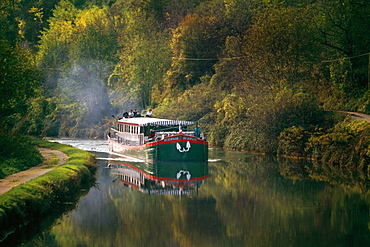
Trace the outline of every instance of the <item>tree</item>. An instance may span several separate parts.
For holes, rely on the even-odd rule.
[[[112,64],[117,62],[117,55],[116,55],[118,47],[116,24],[113,16],[111,15],[107,6],[99,8],[98,6],[92,6],[78,12],[74,20],[73,37],[73,41],[71,42],[70,55],[71,60],[76,61],[91,60],[89,59],[104,61],[112,63]]]
[[[213,66],[217,61],[226,38],[230,34],[230,30],[225,24],[224,11],[225,11],[223,3],[218,1],[201,4],[193,14],[188,14],[181,22],[177,28],[173,30],[172,37],[171,46],[174,56],[171,67],[166,76],[166,82],[168,87],[173,90],[180,90],[180,92],[200,82],[200,77],[207,75],[213,75],[214,71]]]
[[[278,5],[267,4],[254,18],[253,24],[245,37],[246,43],[244,50],[248,63],[245,71],[249,79],[250,83],[257,83],[262,87],[279,87],[287,85],[292,86],[299,86],[310,85],[312,78],[311,73],[314,64],[321,60],[320,54],[321,52],[319,41],[318,32],[313,21],[315,11],[308,7],[286,7]]]
[[[42,29],[47,27],[48,25],[47,21],[51,14],[51,9],[61,0],[33,0],[25,1],[3,0],[0,4],[0,8],[3,13],[6,13],[6,18],[2,20],[1,25],[5,27],[6,31],[6,38],[13,46],[17,42],[21,42],[23,46],[30,48],[33,50],[35,49],[39,40],[40,33]]]
[[[112,113],[112,109],[108,97],[107,82],[109,75],[113,69],[113,65],[117,60],[116,53],[118,44],[114,18],[110,14],[108,7],[99,7],[92,5],[82,10],[77,9],[74,5],[66,1],[62,1],[55,9],[53,18],[50,19],[50,28],[45,30],[41,39],[40,49],[38,55],[38,65],[49,72],[48,92],[51,95],[60,95],[55,99],[49,100],[57,103],[59,117],[55,125],[60,126],[62,134],[76,136],[82,136],[86,134],[89,128],[99,129],[95,125]]]
[[[368,69],[369,59],[367,55],[369,51],[370,39],[370,35],[368,31],[370,28],[370,3],[365,0],[326,0],[317,4],[318,14],[316,18],[316,22],[318,27],[321,32],[321,40],[323,40],[323,44],[327,49],[325,60],[329,62],[325,64],[330,68],[330,78],[328,78],[333,84],[336,89],[353,98],[359,96],[359,92],[367,88],[369,80],[368,73]],[[342,61],[347,58],[350,61]]]
[[[74,21],[79,11],[74,7],[74,5],[67,1],[61,1],[55,8],[53,12],[55,14],[49,20],[49,28],[44,30],[41,37],[39,49],[37,57],[38,66],[42,68],[54,69],[58,69],[64,66],[69,60],[70,49],[70,45],[73,41]]]
[[[186,16],[193,13],[197,6],[199,6],[202,2],[206,2],[208,0],[170,0],[166,5],[164,10],[166,19],[165,17],[164,25],[166,28],[175,29],[183,19]]]
[[[0,40],[0,90],[2,94],[0,98],[0,125],[2,130],[10,130],[20,121],[25,121],[24,116],[27,114],[29,105],[29,100],[36,96],[42,82],[41,73],[32,65],[31,56],[27,50],[23,50],[19,48],[13,49],[6,40]]]
[[[171,56],[168,47],[168,33],[158,28],[158,23],[152,18],[150,14],[146,13],[139,9],[132,8],[123,13],[123,28],[119,38],[121,47],[123,47],[119,52],[119,56],[120,60],[116,66],[114,72],[111,76],[110,84],[116,89],[121,91],[123,95],[120,106],[125,105],[126,108],[131,107],[137,107],[142,109],[148,106],[153,105],[158,102],[159,95],[152,95],[153,88],[161,88],[164,74],[168,68]]]

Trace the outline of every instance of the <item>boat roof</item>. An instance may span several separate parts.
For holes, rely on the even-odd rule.
[[[189,125],[194,125],[194,122],[190,121],[174,120],[165,119],[148,117],[134,117],[132,118],[123,118],[117,121],[119,123],[132,125],[147,126],[153,126],[157,125],[164,126],[170,126]]]

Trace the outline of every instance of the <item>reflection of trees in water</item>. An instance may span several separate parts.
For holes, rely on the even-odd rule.
[[[359,193],[363,195],[367,194],[370,188],[370,181],[366,171],[351,169],[346,169],[342,167],[327,165],[326,164],[314,163],[301,160],[295,160],[281,159],[280,170],[281,174],[285,177],[292,179],[311,179],[319,181],[323,181],[333,185],[339,186],[347,190]]]
[[[369,219],[368,205],[361,195],[348,186],[342,187],[334,186],[322,181],[315,181],[311,179],[318,171],[313,164],[310,171],[307,162],[299,167],[300,163],[278,162],[270,157],[231,153],[234,156],[209,164],[210,176],[196,194],[181,196],[148,195],[125,187],[118,183],[101,184],[108,187],[108,193],[96,193],[89,199],[80,202],[90,205],[91,210],[83,212],[84,216],[79,217],[72,215],[57,226],[57,242],[63,246],[71,246],[70,234],[77,236],[73,241],[91,246],[227,246],[353,246],[361,246],[370,243],[367,224]],[[86,205],[80,205],[83,209]]]
[[[93,178],[87,183],[82,185],[81,190],[75,191],[75,194],[70,194],[68,203],[66,200],[61,200],[54,204],[54,208],[50,211],[48,215],[41,217],[43,218],[36,219],[22,226],[13,233],[0,241],[0,246],[44,246],[45,239],[45,232],[49,232],[58,222],[58,219],[62,217],[65,213],[70,211],[76,209],[78,204],[78,200],[83,197],[88,193],[90,188],[95,185],[95,179]],[[70,237],[66,236],[65,241],[66,243],[70,238],[71,234]]]
[[[324,229],[331,229],[326,237],[335,239],[344,246],[358,246],[369,245],[370,241],[369,230],[370,221],[369,220],[369,181],[365,172],[357,170],[343,168],[299,160],[292,160],[282,159],[280,165],[280,171],[282,175],[295,181],[312,180],[324,182],[325,186],[319,191],[314,221]]]
[[[212,167],[212,174],[216,176],[215,180],[217,191],[212,191],[217,203],[216,207],[228,234],[233,237],[234,241],[238,240],[243,243],[248,243],[252,246],[325,246],[337,242],[345,245],[358,242],[369,243],[368,230],[368,204],[361,198],[359,194],[352,191],[346,191],[339,187],[335,187],[323,182],[319,182],[308,179],[303,180],[310,172],[303,168],[307,162],[303,162],[303,167],[287,168],[279,164],[271,158],[263,156],[254,156],[248,160],[231,162]],[[293,180],[286,179],[279,174],[283,171],[288,171],[295,176]]]
[[[70,217],[62,221],[60,225],[56,226],[56,242],[62,246],[76,246],[80,243],[84,243],[88,246],[196,246],[218,246],[220,232],[211,230],[210,225],[221,225],[216,216],[214,208],[215,200],[210,197],[193,198],[194,195],[186,195],[181,197],[168,195],[150,195],[124,186],[120,183],[114,182],[115,183],[101,184],[101,191],[106,189],[102,187],[108,186],[107,193],[102,193],[98,192],[91,194],[91,199],[81,201],[80,207],[89,209],[75,214],[72,213]],[[71,239],[71,234],[76,237]],[[208,241],[209,238],[216,241]]]

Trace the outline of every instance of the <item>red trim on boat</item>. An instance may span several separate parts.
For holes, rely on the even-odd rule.
[[[190,181],[194,181],[203,180],[209,177],[209,175],[204,176],[195,178],[185,179],[177,179],[167,178],[155,176],[149,175],[145,173],[145,172],[138,168],[132,165],[125,163],[108,163],[111,164],[115,164],[132,168],[133,169],[140,172],[141,173],[146,177],[150,179],[161,180],[172,181],[183,182]]]
[[[185,135],[183,134],[178,134],[180,135],[176,135],[168,137],[162,140],[155,141],[146,143],[147,144],[136,146],[129,146],[119,143],[108,137],[110,141],[114,142],[126,148],[127,149],[141,149],[147,147],[155,146],[158,145],[162,145],[167,144],[180,142],[178,143],[184,143],[188,142],[193,143],[205,145],[208,145],[208,142],[197,138],[198,140],[192,140],[184,139],[181,137],[188,137],[195,138],[197,137]],[[180,138],[180,139],[166,141],[166,139],[175,137],[179,136]]]
[[[138,123],[131,123],[127,122],[115,121],[120,124],[124,124],[136,126],[140,126],[139,125]]]
[[[118,179],[118,181],[128,186],[130,186],[134,188],[135,189],[139,190],[141,188],[139,187],[138,186],[128,182],[121,179]]]

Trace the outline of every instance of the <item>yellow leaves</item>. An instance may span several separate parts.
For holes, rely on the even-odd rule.
[[[217,113],[221,113],[222,112],[224,113],[224,117],[223,121],[227,121],[231,120],[231,121],[240,115],[244,105],[243,103],[243,99],[238,96],[234,93],[230,94],[228,94],[221,102],[217,102],[214,107],[216,108]]]
[[[335,129],[336,132],[347,132],[356,135],[364,135],[370,133],[370,123],[367,122],[362,120],[355,120],[357,121],[343,122],[341,123],[336,126]]]
[[[108,22],[109,19],[107,18],[108,10],[105,8],[100,8],[96,6],[92,7],[80,12],[77,17],[75,22],[77,28],[85,28],[91,25],[93,25],[98,28],[108,27],[109,23]]]
[[[23,20],[17,17],[16,20],[18,23],[18,33],[23,40],[26,37],[24,36],[25,32],[26,22]]]
[[[40,23],[44,22],[42,21],[43,15],[43,8],[41,8],[31,7],[31,9],[27,12],[32,13],[34,13],[34,20],[37,21],[37,19]]]

